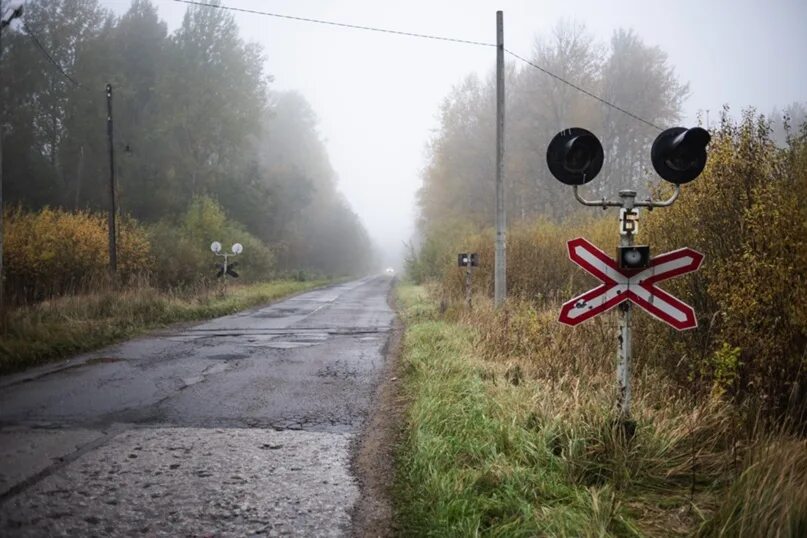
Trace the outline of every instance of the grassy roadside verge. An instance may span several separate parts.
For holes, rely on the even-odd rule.
[[[97,293],[64,297],[11,311],[8,315],[5,330],[0,336],[0,374],[10,373],[49,361],[98,348],[171,323],[206,319],[226,315],[329,283],[326,279],[301,282],[290,280],[279,280],[269,282],[231,286],[226,296],[213,291],[208,291],[192,294],[176,294],[145,287],[120,291],[103,291]]]
[[[634,411],[637,432],[629,443],[611,415],[613,376],[611,332],[601,324],[565,330],[554,323],[555,312],[538,312],[518,303],[504,315],[481,303],[472,315],[451,309],[442,316],[424,288],[403,285],[398,291],[400,313],[405,326],[402,361],[405,391],[410,403],[405,419],[404,441],[398,451],[396,485],[397,523],[403,536],[799,536],[807,522],[807,443],[783,435],[757,439],[740,449],[730,408],[718,399],[689,403],[652,372],[636,372]]]

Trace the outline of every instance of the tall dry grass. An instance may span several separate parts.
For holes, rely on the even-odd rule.
[[[731,486],[714,518],[702,529],[701,536],[745,536],[749,537],[770,536],[793,538],[807,536],[807,440],[784,437],[757,444],[748,452],[742,473]]]
[[[407,468],[436,489],[427,495],[438,495],[448,487],[463,504],[462,514],[451,514],[451,503],[433,515],[453,525],[477,517],[493,535],[509,528],[524,533],[668,536],[799,536],[807,510],[803,502],[807,479],[803,469],[805,444],[784,431],[774,432],[764,426],[749,430],[742,411],[719,392],[701,393],[678,385],[646,359],[637,361],[632,375],[634,434],[627,435],[615,409],[616,318],[608,315],[574,328],[560,326],[556,320],[559,304],[538,307],[534,301],[514,299],[498,311],[485,296],[476,296],[473,310],[466,309],[462,300],[449,301],[443,312],[437,307],[441,287],[432,284],[428,300],[409,301],[405,322],[427,333],[420,367],[427,385],[411,427],[421,435],[434,426],[440,442],[433,446],[419,441],[412,450],[425,460],[439,461],[433,450],[448,450],[458,462],[431,471],[414,456]],[[510,499],[490,522],[484,519],[491,496]],[[444,345],[440,338],[456,338],[453,327],[464,328],[466,341]],[[457,418],[442,417],[447,406]],[[491,454],[482,447],[492,443],[497,447]],[[536,497],[520,486],[539,492]]]

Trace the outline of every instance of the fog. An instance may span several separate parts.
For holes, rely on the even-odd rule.
[[[299,91],[310,102],[318,118],[320,131],[339,179],[338,186],[362,220],[374,242],[382,249],[384,265],[400,263],[403,243],[412,237],[416,217],[415,198],[442,99],[470,72],[487,78],[494,68],[495,50],[491,48],[336,27],[247,13],[234,12],[243,39],[261,44],[265,58],[265,72],[274,77],[270,89]],[[633,28],[646,44],[657,46],[666,52],[679,80],[690,85],[690,94],[683,104],[683,124],[694,125],[698,116],[714,118],[725,103],[735,111],[750,105],[765,113],[797,101],[807,101],[807,71],[800,68],[807,45],[807,4],[800,1],[679,1],[674,4],[642,1],[601,2],[593,0],[566,2],[508,1],[500,2],[430,1],[388,2],[354,1],[228,0],[226,6],[485,42],[495,42],[495,10],[504,10],[505,47],[529,57],[536,39],[547,35],[558,22],[565,19],[584,24],[603,47],[617,28]],[[155,2],[170,31],[178,27],[188,5],[166,0]],[[129,7],[127,0],[104,0],[100,3],[121,15]]]

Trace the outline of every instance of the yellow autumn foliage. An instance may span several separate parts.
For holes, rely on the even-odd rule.
[[[766,119],[748,110],[738,123],[725,119],[710,144],[708,167],[696,181],[685,186],[679,200],[669,209],[655,212],[644,220],[644,236],[658,253],[688,245],[706,254],[701,271],[664,284],[671,291],[694,305],[700,321],[699,329],[681,334],[653,322],[641,325],[642,352],[683,382],[699,385],[704,389],[730,379],[728,385],[717,389],[738,395],[753,395],[765,410],[788,414],[800,422],[807,402],[807,217],[804,205],[807,195],[807,145],[804,138],[793,140],[788,148],[775,147]],[[739,360],[731,362],[735,371],[727,373],[724,349],[739,349]]]
[[[582,217],[573,222],[563,223],[542,219],[517,223],[509,228],[507,238],[507,280],[508,296],[534,301],[555,300],[575,294],[574,290],[583,288],[594,280],[582,271],[570,271],[571,265],[568,259],[567,240],[583,235],[608,252],[617,244],[614,235],[616,228],[614,221],[597,216],[591,217]],[[458,267],[457,254],[461,252],[474,252],[479,254],[479,267],[473,269],[472,281],[475,293],[493,294],[494,248],[494,230],[488,229],[481,232],[467,234],[455,239],[453,243],[439,246],[448,255],[440,261],[440,279],[448,295],[455,299],[464,296],[465,270]]]
[[[48,208],[33,212],[18,208],[5,211],[4,250],[4,264],[6,276],[6,288],[11,296],[19,300],[37,300],[60,294],[82,290],[91,285],[104,282],[107,278],[108,258],[108,229],[105,215],[83,211],[71,212]],[[124,281],[149,271],[151,267],[150,245],[145,233],[137,223],[129,219],[121,219],[118,246],[118,273]]]

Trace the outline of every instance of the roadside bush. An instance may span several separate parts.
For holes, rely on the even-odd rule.
[[[693,383],[703,392],[717,389],[739,398],[751,397],[765,414],[786,415],[801,423],[807,398],[807,249],[807,214],[802,204],[807,194],[807,149],[804,137],[792,140],[786,149],[775,147],[767,119],[748,110],[736,124],[725,117],[709,147],[709,164],[700,178],[686,187],[674,207],[648,215],[644,222],[644,232],[657,253],[688,245],[706,254],[700,271],[664,284],[695,307],[701,327],[683,334],[644,320],[638,333],[642,339],[641,352],[683,384]],[[727,356],[726,351],[736,350],[735,357]]]
[[[118,277],[125,286],[136,281],[159,286],[164,289],[209,284],[215,277],[221,259],[210,252],[210,243],[218,239],[228,253],[234,242],[242,243],[244,249],[241,255],[231,257],[242,280],[248,282],[271,279],[275,259],[270,249],[260,240],[246,231],[240,224],[229,219],[220,206],[209,197],[197,197],[191,201],[186,211],[175,220],[165,220],[146,227],[129,218],[119,219],[118,253]],[[72,212],[48,208],[33,213],[18,208],[5,211],[4,260],[7,295],[15,302],[35,302],[61,295],[85,292],[108,284],[108,228],[105,214],[82,211]]]
[[[23,301],[35,301],[67,293],[82,291],[91,285],[106,281],[108,277],[108,232],[106,215],[84,211],[72,212],[47,208],[34,213],[18,208],[4,212],[4,270],[6,274],[6,291],[12,300]],[[118,269],[121,279],[126,282],[146,273],[152,264],[149,241],[143,229],[137,222],[130,219],[121,219],[118,246]]]
[[[209,245],[214,241],[219,241],[228,253],[233,243],[239,242],[244,246],[243,254],[231,257],[230,262],[237,262],[236,270],[243,281],[257,281],[271,278],[274,261],[273,253],[262,241],[250,234],[238,223],[230,219],[216,201],[208,197],[198,196],[191,201],[186,211],[175,220],[163,220],[149,227],[149,235],[156,260],[154,275],[158,284],[163,287],[198,285],[214,280],[217,270],[216,265],[222,262],[222,258],[213,255]]]

